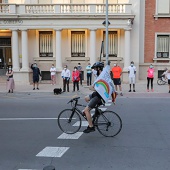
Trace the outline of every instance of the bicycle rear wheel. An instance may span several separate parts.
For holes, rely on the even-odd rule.
[[[122,121],[118,114],[114,113],[116,112],[110,111],[105,111],[97,117],[97,128],[100,133],[104,136],[109,137],[113,137],[115,136],[121,131],[122,127]]]
[[[164,85],[166,83],[160,79],[158,79],[157,82],[158,85]]]
[[[79,130],[81,126],[81,119],[80,115],[76,112],[74,111],[73,113],[72,109],[66,109],[61,112],[60,113],[58,117],[58,125],[61,130],[65,133],[69,134],[73,134],[79,131]]]

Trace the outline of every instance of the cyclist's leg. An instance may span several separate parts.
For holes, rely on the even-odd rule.
[[[101,102],[101,99],[98,97],[96,96],[92,98],[89,103],[84,110],[84,112],[86,116],[89,126],[88,125],[87,129],[84,130],[84,133],[88,133],[94,131],[95,131],[95,130],[94,126],[92,122],[92,118],[90,112],[90,110],[94,108],[98,102]]]

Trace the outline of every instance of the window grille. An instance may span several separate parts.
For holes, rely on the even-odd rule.
[[[157,35],[157,58],[169,58],[170,43],[170,35]]]
[[[52,37],[52,31],[43,31],[45,32],[40,31],[39,34],[39,45],[40,57],[53,57],[53,50],[52,46],[53,48]]]
[[[109,31],[108,34],[108,42],[109,40],[108,45],[108,53],[109,57],[117,57],[118,51],[118,35],[117,31]],[[104,58],[106,54],[106,42],[105,44],[106,39],[105,30],[104,32],[103,40],[104,42]]]
[[[83,31],[79,31],[75,32],[77,31],[72,31],[71,34],[71,56],[74,57],[85,57],[85,32]]]

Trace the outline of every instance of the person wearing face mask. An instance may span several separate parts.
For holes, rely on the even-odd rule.
[[[67,92],[69,92],[69,85],[70,75],[71,77],[70,71],[67,67],[67,65],[65,65],[64,68],[61,73],[61,77],[63,78],[63,92],[65,92],[66,90],[66,86],[67,84]]]
[[[147,72],[147,90],[149,93],[149,85],[151,81],[151,90],[153,93],[154,89],[153,91],[153,85],[154,73],[154,69],[152,64],[151,64],[148,69]]]
[[[135,68],[134,63],[133,60],[128,68],[129,80],[129,84],[130,88],[129,92],[131,92],[131,84],[133,84],[133,92],[135,92],[135,80],[136,70],[136,66]]]
[[[77,91],[79,91],[79,85],[80,75],[79,71],[78,71],[76,66],[75,66],[73,71],[72,74],[73,88],[73,92],[75,92],[75,86],[77,86]]]
[[[50,67],[51,79],[51,85],[55,85],[56,83],[56,68],[55,68],[53,63],[51,69]]]
[[[41,76],[41,74],[40,70],[37,65],[36,63],[35,63],[31,65],[31,68],[33,72],[33,90],[35,90],[35,84],[37,86],[37,90],[39,90],[39,76]]]
[[[12,94],[15,87],[15,85],[13,75],[14,74],[12,69],[13,68],[9,67],[6,73],[7,79],[7,89],[9,94],[11,92]]]
[[[112,67],[112,69],[113,81],[115,86],[116,92],[117,95],[118,93],[118,87],[116,86],[119,86],[120,95],[123,96],[121,84],[121,79],[120,79],[122,72],[121,66],[120,68],[115,62],[113,69]]]
[[[92,73],[91,64],[89,62],[87,68],[86,66],[87,76],[87,86],[91,85]]]
[[[78,63],[77,70],[79,71],[80,75],[80,85],[82,86],[83,73],[81,63]]]

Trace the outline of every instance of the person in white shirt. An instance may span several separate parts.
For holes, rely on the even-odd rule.
[[[169,94],[170,92],[170,71],[169,69],[166,73],[166,77],[168,80],[169,90]]]
[[[66,90],[66,86],[67,84],[67,92],[69,92],[69,82],[71,74],[70,75],[70,71],[71,70],[67,69],[67,65],[65,65],[64,68],[61,73],[61,77],[63,78],[63,92],[65,92]]]
[[[51,79],[51,85],[55,85],[56,83],[56,68],[55,68],[53,63],[51,69],[50,67]]]
[[[136,66],[135,68],[134,63],[133,60],[128,68],[129,80],[129,85],[130,89],[129,92],[131,92],[131,86],[133,83],[133,92],[135,92],[135,84],[136,70]]]

